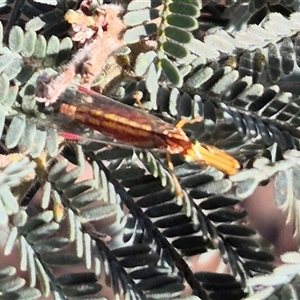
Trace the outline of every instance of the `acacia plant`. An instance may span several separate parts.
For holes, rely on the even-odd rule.
[[[123,0],[115,1],[35,0],[1,2],[0,106],[1,150],[0,202],[1,224],[0,299],[9,299],[191,299],[298,299],[300,292],[299,216],[300,178],[300,112],[299,107],[300,27],[299,0],[202,0]],[[171,124],[184,123],[183,130],[192,142],[217,146],[239,161],[240,169],[231,176],[205,164],[153,149],[143,149],[113,141],[58,112],[63,102],[85,105],[87,100],[102,102],[77,90],[79,85],[114,99],[106,104],[115,120],[110,125],[113,132],[121,114],[114,101],[122,102],[144,112],[145,120],[154,115]],[[295,252],[283,253],[279,266],[276,247],[253,228],[242,205],[260,186],[273,187],[273,199],[293,228],[297,243]],[[198,261],[203,261],[203,256],[217,264],[214,270],[204,271]],[[126,120],[144,123],[129,114]],[[263,219],[268,207],[260,213]]]

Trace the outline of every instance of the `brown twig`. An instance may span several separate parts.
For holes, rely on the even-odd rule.
[[[58,75],[46,82],[44,74],[41,75],[37,83],[37,94],[39,102],[44,102],[46,106],[56,102],[58,98],[72,83],[75,77],[80,74],[82,78],[82,85],[89,88],[98,75],[99,76],[104,68],[109,57],[117,50],[124,46],[125,44],[122,38],[122,34],[126,27],[120,17],[122,10],[121,6],[113,5],[105,5],[101,7],[102,28],[98,28],[97,32],[93,35],[91,39],[87,40],[83,48],[79,49],[70,62]]]

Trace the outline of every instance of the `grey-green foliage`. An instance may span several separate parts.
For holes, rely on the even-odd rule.
[[[154,4],[150,1],[131,1],[127,8],[127,12],[123,19],[126,25],[133,27],[126,30],[124,37],[126,43],[137,43],[142,38],[146,39],[156,34],[157,52],[150,51],[145,53],[141,53],[137,60],[136,67],[136,75],[141,76],[147,73],[147,86],[154,96],[157,89],[158,85],[154,83],[158,81],[162,71],[170,82],[176,86],[181,87],[183,83],[183,76],[180,71],[180,65],[185,64],[195,58],[195,52],[190,48],[193,43],[194,38],[191,32],[198,28],[197,16],[199,17],[201,6],[201,1],[158,1]]]
[[[269,299],[271,296],[274,299],[282,299],[286,298],[295,299],[295,296],[298,292],[296,287],[299,283],[299,266],[299,253],[295,252],[290,252],[282,255],[281,258],[283,264],[275,269],[273,273],[267,276],[260,276],[250,279],[248,283],[249,287],[254,290],[256,287],[261,285],[262,281],[264,282],[264,288],[260,289],[251,296],[245,299]]]
[[[0,283],[1,281],[1,297],[4,299],[8,299],[13,296],[13,297],[17,297],[21,299],[29,298],[33,299],[37,299],[41,297],[41,293],[38,289],[34,288],[32,288],[24,287],[26,283],[25,279],[24,279],[20,277],[14,277],[15,273],[16,275],[16,270],[13,266],[10,266],[0,269],[1,278]]]
[[[29,154],[33,157],[39,157],[45,148],[51,156],[57,154],[58,150],[58,137],[52,127],[47,131],[37,128],[37,122],[36,118],[32,118],[32,114],[37,114],[37,105],[35,99],[35,93],[36,81],[41,69],[49,66],[54,67],[61,64],[66,61],[70,54],[72,46],[72,40],[68,37],[60,40],[54,35],[47,41],[44,36],[37,33],[31,30],[25,31],[18,26],[14,26],[9,33],[7,47],[3,44],[1,48],[1,52],[0,83],[2,92],[0,98],[1,112],[2,116],[0,126],[3,132],[5,119],[3,117],[5,115],[13,117],[11,123],[7,130],[5,141],[7,147],[11,149],[18,145],[23,153]],[[17,115],[17,111],[21,109],[28,114]],[[38,117],[44,119],[43,115],[39,114]]]
[[[299,291],[299,258],[283,256],[284,267],[274,270],[274,251],[247,222],[247,211],[235,208],[260,186],[274,180],[274,199],[279,208],[286,211],[297,235],[299,230],[299,123],[299,12],[299,1],[211,1],[207,0],[133,1],[127,5],[123,0],[124,10],[123,20],[128,26],[123,36],[129,49],[136,52],[140,43],[144,46],[131,67],[135,76],[117,83],[112,94],[120,100],[132,105],[138,90],[144,109],[156,109],[156,114],[170,122],[201,117],[202,121],[183,127],[191,139],[218,146],[236,157],[244,168],[235,175],[228,176],[213,168],[186,162],[179,156],[172,157],[174,170],[170,170],[164,153],[148,150],[140,151],[114,143],[109,147],[92,139],[84,142],[82,148],[66,142],[62,144],[55,127],[59,120],[52,117],[53,111],[47,112],[35,99],[37,78],[41,70],[53,75],[70,62],[70,52],[76,50],[66,32],[63,16],[68,7],[75,7],[71,1],[58,1],[56,7],[40,6],[40,1],[25,3],[19,11],[12,3],[5,3],[10,15],[2,18],[0,69],[0,128],[1,135],[0,184],[1,244],[5,256],[20,251],[20,275],[15,264],[9,261],[0,271],[0,298],[39,299],[46,296],[62,299],[102,298],[131,299],[181,299],[186,287],[192,291],[190,299],[270,299],[295,298]],[[189,257],[216,250],[230,275],[196,271],[191,268]],[[70,101],[77,101],[79,94],[70,94]],[[277,13],[268,13],[269,8]]]

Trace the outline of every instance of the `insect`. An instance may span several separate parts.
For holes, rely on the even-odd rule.
[[[120,142],[137,148],[148,149],[155,149],[163,151],[169,154],[180,154],[186,160],[190,162],[196,162],[209,165],[229,175],[233,175],[239,170],[240,166],[239,162],[233,157],[216,147],[208,145],[192,142],[182,129],[180,124],[177,126],[172,125],[160,119],[141,110],[123,104],[83,87],[78,87],[84,98],[87,95],[92,97],[96,101],[92,103],[86,103],[78,105],[62,103],[59,110],[61,114],[63,114],[80,123]]]

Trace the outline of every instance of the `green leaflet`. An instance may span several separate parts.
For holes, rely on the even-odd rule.
[[[192,34],[184,30],[177,27],[169,26],[167,28],[166,26],[164,33],[167,37],[176,41],[180,43],[186,44],[190,42],[193,38]]]
[[[59,52],[60,44],[59,39],[55,36],[51,36],[51,37],[48,41],[46,52],[46,56],[44,60],[44,64],[47,68],[56,64],[56,59],[57,55]]]
[[[20,52],[23,46],[24,38],[23,31],[20,27],[16,26],[14,26],[11,30],[9,36],[8,45],[9,43],[9,48],[14,52]]]
[[[153,51],[148,51],[150,52],[142,53],[141,53],[138,57],[136,61],[135,71],[137,75],[137,76],[141,76],[145,74],[149,66],[153,61],[156,56],[156,53]]]
[[[25,128],[26,120],[24,115],[21,115],[14,117],[9,127],[6,137],[5,142],[8,148],[11,149],[15,147],[18,143],[20,139],[23,134]]]
[[[162,44],[162,46],[163,49],[167,54],[176,58],[184,58],[186,55],[187,57],[188,52],[184,47],[176,43],[169,41],[166,42]]]
[[[152,35],[156,32],[157,28],[156,24],[146,24],[144,25],[140,25],[127,30],[124,35],[123,37],[127,44],[131,44],[139,42],[142,39]]]
[[[192,17],[197,17],[200,15],[200,11],[198,7],[184,3],[171,3],[169,6],[169,11],[175,14],[179,14],[186,15]]]
[[[171,25],[185,29],[189,30],[193,30],[197,29],[198,25],[197,21],[194,18],[187,16],[175,14],[169,14],[171,15],[167,16],[166,20],[169,25]]]
[[[145,0],[143,1],[132,1],[128,4],[127,9],[128,11],[139,10],[146,8],[154,7],[151,5],[153,5],[153,1],[149,0]]]
[[[147,22],[147,21],[155,19],[159,17],[159,11],[155,9],[145,9],[141,10],[129,12],[124,16],[123,20],[126,25],[130,26],[134,26]]]
[[[201,0],[174,0],[171,2],[178,3],[184,3],[188,4],[193,5],[199,9],[199,11],[202,7]]]
[[[47,46],[47,42],[44,36],[40,35],[37,38],[36,44],[35,45],[35,49],[33,55],[34,58],[37,59],[43,59],[45,57],[46,53]]]
[[[179,71],[169,59],[164,58],[159,62],[161,62],[161,66],[168,79],[170,80],[170,82],[176,86],[180,86],[182,85],[182,81],[183,79]]]
[[[0,102],[3,103],[3,102],[7,96],[9,89],[10,83],[8,78],[5,74],[1,74],[0,77],[0,88],[1,92],[0,97]]]
[[[21,55],[24,57],[30,57],[33,55],[37,38],[37,36],[36,32],[30,30],[30,31],[25,32],[24,37],[24,41],[23,46],[21,51]]]

